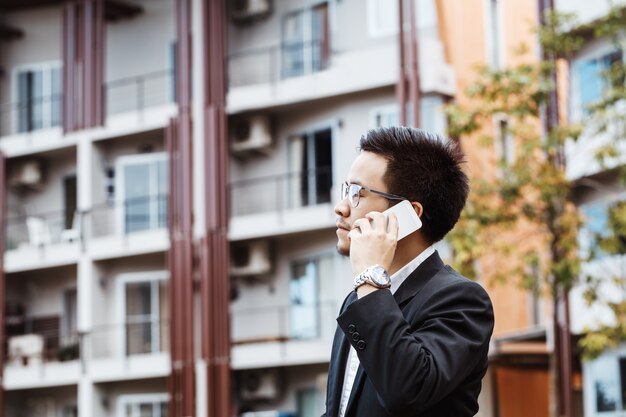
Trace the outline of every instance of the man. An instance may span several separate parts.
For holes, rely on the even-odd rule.
[[[469,189],[467,177],[461,169],[464,157],[456,143],[419,129],[404,127],[371,129],[360,141],[360,153],[353,163],[342,191],[342,201],[335,207],[339,253],[350,257],[356,289],[348,295],[341,309],[333,345],[327,386],[326,417],[427,416],[473,416],[478,410],[477,399],[486,370],[489,342],[493,328],[493,311],[489,297],[480,285],[461,276],[443,262],[433,248],[455,225],[465,204]],[[397,242],[398,226],[396,216],[381,214],[384,210],[406,198],[424,223],[420,229]]]

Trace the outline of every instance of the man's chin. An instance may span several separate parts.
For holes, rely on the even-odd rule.
[[[350,254],[349,247],[347,249],[346,247],[342,245],[342,242],[338,242],[336,247],[338,254],[342,256],[349,257]]]

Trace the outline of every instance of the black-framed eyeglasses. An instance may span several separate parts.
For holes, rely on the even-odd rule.
[[[360,198],[360,194],[361,190],[365,190],[372,193],[379,195],[387,199],[392,200],[407,200],[407,198],[400,196],[380,191],[374,190],[359,184],[344,182],[342,185],[341,194],[342,200],[348,198],[350,205],[354,208],[358,206]]]

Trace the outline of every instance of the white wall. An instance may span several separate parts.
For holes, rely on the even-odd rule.
[[[15,391],[7,391],[5,394],[5,415],[13,417],[38,417],[61,416],[62,411],[65,406],[77,404],[77,386],[62,386],[42,389],[35,389]]]
[[[8,42],[2,42],[2,52],[0,56],[0,64],[6,71],[5,76],[0,78],[0,103],[15,101],[16,97],[11,97],[11,86],[13,69],[21,65],[51,62],[61,62],[62,58],[61,44],[62,40],[62,7],[30,8],[24,11],[9,13],[5,15],[3,21],[13,27],[20,29],[25,33],[23,38]]]
[[[110,23],[106,26],[106,64],[105,79],[109,81],[169,69],[169,44],[175,37],[175,17],[173,0],[144,0],[133,2],[144,7],[144,12],[133,19]]]
[[[76,147],[72,147],[61,150],[9,161],[9,173],[13,167],[31,159],[41,159],[43,162],[43,167],[44,179],[42,185],[36,189],[30,190],[14,190],[9,196],[9,216],[13,215],[34,214],[43,214],[54,215],[51,219],[55,221],[63,217],[64,205],[64,180],[67,176],[76,175]],[[20,196],[15,200],[11,199],[15,196]]]

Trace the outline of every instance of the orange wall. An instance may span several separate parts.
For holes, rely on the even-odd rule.
[[[549,380],[547,371],[541,370],[499,367],[495,369],[498,389],[498,396],[499,412],[500,417],[549,417]]]
[[[438,0],[441,38],[445,44],[448,62],[454,67],[457,78],[457,102],[463,105],[466,101],[463,96],[464,89],[476,79],[476,67],[487,62],[486,28],[485,9],[489,2],[485,0]],[[480,268],[483,282],[490,292],[494,305],[496,321],[495,335],[531,327],[529,297],[527,292],[518,288],[517,283],[511,280],[505,284],[496,284],[492,282],[495,274],[522,260],[514,254],[506,259],[501,256],[484,256],[480,261]],[[501,1],[501,23],[504,65],[510,66],[522,61],[535,60],[537,56],[536,45],[536,36],[533,30],[533,22],[537,22],[537,0]],[[468,158],[468,169],[470,176],[482,175],[488,177],[496,175],[496,161],[495,146],[488,148],[479,144],[477,135],[473,138],[463,138],[462,143]],[[541,248],[542,242],[540,234],[533,234],[530,229],[522,227],[518,230],[501,234],[498,239],[518,241],[517,248],[521,250],[528,248]],[[522,58],[516,53],[523,42],[530,49]],[[486,130],[491,130],[493,126],[488,126]],[[525,238],[530,234],[533,238]]]

